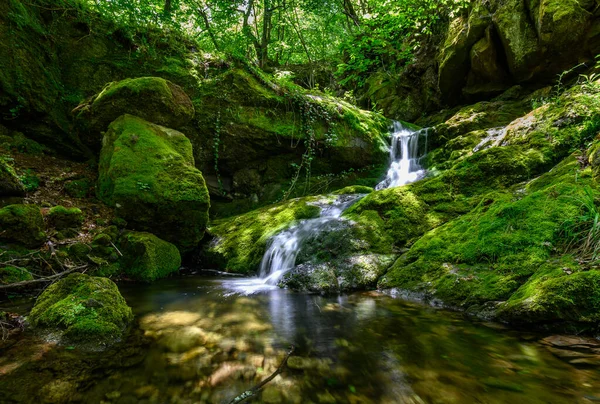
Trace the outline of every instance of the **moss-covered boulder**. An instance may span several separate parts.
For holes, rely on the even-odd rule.
[[[99,199],[116,208],[116,214],[127,221],[129,226],[134,229],[159,234],[166,240],[176,245],[184,253],[196,247],[203,236],[208,219],[209,199],[208,191],[202,174],[194,165],[191,143],[183,134],[174,130],[152,124],[140,118],[129,115],[124,115],[111,124],[105,136],[100,158],[99,177],[97,191]]]
[[[583,266],[572,257],[573,248],[581,243],[578,223],[586,217],[585,203],[598,197],[591,169],[582,167],[579,151],[562,162],[551,171],[528,183],[502,192],[491,192],[484,196],[473,210],[429,231],[411,246],[379,281],[379,287],[409,290],[440,300],[446,304],[480,314],[498,316],[511,322],[544,323],[567,321],[590,323],[597,322],[598,286],[589,282],[597,280],[596,269]]]
[[[171,82],[159,77],[142,77],[110,83],[99,94],[94,97],[90,103],[80,106],[77,118],[89,133],[84,137],[88,144],[97,148],[101,145],[102,137],[100,133],[106,131],[110,123],[123,114],[134,115],[153,123],[163,126],[177,129],[182,127],[194,117],[194,107],[190,99],[182,88]]]
[[[28,271],[23,268],[11,266],[6,267],[0,267],[0,284],[9,284],[14,283],[31,280],[34,278]]]
[[[19,179],[16,173],[12,167],[6,160],[0,157],[0,197],[9,196],[25,196],[25,190],[23,185]]]
[[[149,233],[137,232],[128,232],[120,238],[120,249],[123,255],[120,264],[123,275],[131,279],[140,281],[149,282],[166,277],[172,273],[177,271],[181,265],[181,258],[177,247]]]
[[[75,273],[49,286],[38,298],[28,318],[34,329],[44,332],[61,335],[65,342],[71,342],[98,345],[107,345],[120,339],[133,318],[133,314],[115,284],[107,278],[93,277],[83,274]]]
[[[27,205],[18,204],[14,205],[10,205],[0,209],[0,241],[11,243],[19,243],[31,248],[39,247],[46,239],[46,235],[44,232],[44,223],[42,214],[38,206],[34,205]]]
[[[55,206],[49,210],[46,217],[49,225],[53,227],[57,230],[74,229],[80,228],[84,220],[83,212],[78,208],[67,208],[63,206]]]

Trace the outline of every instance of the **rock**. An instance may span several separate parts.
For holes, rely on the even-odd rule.
[[[71,381],[58,379],[60,380],[55,380],[43,386],[41,392],[44,403],[53,404],[61,404],[71,402],[79,398],[77,391],[77,383]]]
[[[564,60],[570,60],[572,64],[578,59],[574,54],[581,52],[581,46],[592,19],[593,15],[582,7],[581,2],[577,0],[527,0],[529,8],[532,12],[532,17],[541,45],[549,49],[552,54]]]
[[[0,284],[5,284],[16,283],[18,282],[32,280],[33,276],[29,272],[22,268],[12,267],[11,265],[6,267],[0,267]]]
[[[177,246],[181,252],[187,252],[196,247],[203,236],[208,219],[209,195],[202,173],[194,167],[191,143],[184,135],[176,131],[152,124],[142,119],[126,114],[113,122],[105,136],[100,159],[98,191],[98,197],[106,203],[116,208],[116,214],[127,221],[129,226],[136,230],[153,232]]]
[[[38,298],[28,318],[34,329],[61,335],[62,339],[69,342],[98,345],[108,345],[117,341],[122,337],[125,330],[133,318],[132,312],[119,292],[117,286],[109,279],[74,273],[49,286]],[[96,304],[86,304],[91,299],[95,300]]]
[[[158,77],[142,77],[110,83],[102,92],[95,96],[89,104],[78,107],[77,119],[88,131],[87,143],[94,148],[99,148],[102,140],[101,132],[105,132],[110,123],[124,114],[134,115],[153,123],[163,126],[176,129],[183,127],[194,117],[194,107],[190,99],[182,88],[171,82]]]
[[[25,196],[25,191],[24,187],[13,168],[9,165],[7,161],[0,157],[0,197],[9,196]]]
[[[159,344],[170,352],[177,353],[183,353],[201,345],[205,342],[205,333],[201,328],[194,326],[186,326],[180,328],[168,329],[160,333]]]
[[[121,251],[123,255],[121,262],[122,273],[131,279],[148,282],[163,278],[178,270],[181,264],[181,257],[178,250],[174,245],[162,240],[155,236],[149,233],[135,232],[127,232],[121,237],[120,241]]]
[[[499,39],[493,26],[490,26],[486,29],[484,38],[480,39],[471,49],[470,54],[470,72],[469,70],[466,86],[463,90],[464,94],[471,97],[475,95],[479,97],[486,96],[488,97],[500,93],[507,88],[509,81],[508,73],[502,65],[502,54],[503,50],[498,48]]]
[[[491,17],[489,11],[482,3],[476,2],[468,18],[462,16],[455,19],[451,22],[444,44],[440,52],[439,59],[439,66],[438,83],[444,99],[447,102],[460,96],[462,87],[466,84],[466,80],[469,70],[469,63],[471,48],[484,36],[484,32],[491,22]]]
[[[508,0],[499,2],[496,10],[493,16],[493,21],[502,43],[510,72],[517,82],[525,81],[531,78],[540,71],[538,69],[542,50],[538,42],[537,34],[534,26],[532,25],[530,17],[524,0]]]
[[[57,230],[74,229],[81,227],[84,219],[82,211],[78,208],[66,208],[62,206],[55,206],[48,211],[47,218],[48,224],[53,227]]]
[[[39,208],[35,205],[10,205],[0,209],[0,241],[20,243],[30,248],[39,247],[46,239],[46,235],[43,230],[44,226],[43,217]]]

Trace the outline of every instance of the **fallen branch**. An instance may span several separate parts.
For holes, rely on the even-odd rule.
[[[88,265],[83,265],[85,266],[75,267],[67,270],[57,274],[42,278],[33,280],[25,281],[4,285],[0,285],[0,290],[7,289],[16,288],[33,285],[33,284],[51,282],[58,278],[60,278],[73,272],[85,269]]]
[[[260,383],[256,386],[246,391],[229,402],[229,404],[237,404],[241,403],[254,396],[268,383],[273,380],[276,376],[280,374],[287,363],[289,358],[296,348],[292,345],[281,363],[274,373]]]

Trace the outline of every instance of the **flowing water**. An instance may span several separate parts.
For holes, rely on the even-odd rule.
[[[331,204],[321,206],[321,213],[319,218],[305,220],[273,237],[268,248],[263,257],[258,278],[254,279],[231,281],[229,286],[234,289],[248,294],[275,288],[285,274],[294,268],[297,256],[304,240],[310,235],[327,230],[333,222],[343,221],[342,212],[365,195],[338,196]],[[390,150],[390,167],[385,178],[376,188],[377,190],[405,185],[420,179],[425,175],[425,171],[420,164],[420,160],[427,154],[427,129],[416,131],[404,126],[399,122],[394,122],[392,129],[392,138]]]
[[[375,293],[362,293],[333,297],[299,294],[277,289],[251,295],[232,293],[222,279],[191,276],[161,281],[150,285],[121,285],[121,291],[136,315],[141,331],[133,330],[125,342],[105,352],[85,352],[77,348],[54,345],[26,334],[11,347],[0,350],[0,403],[80,402],[85,403],[226,403],[273,373],[292,344],[296,349],[286,368],[253,402],[276,403],[533,403],[590,403],[600,400],[600,371],[588,361],[577,366],[567,364],[579,353],[559,350],[539,343],[546,336],[505,330],[498,325],[470,320],[459,313],[444,311]]]
[[[386,178],[375,188],[378,190],[406,185],[416,181],[424,177],[425,171],[421,165],[420,161],[427,153],[428,129],[424,129],[416,131],[404,126],[399,122],[393,122],[392,143],[390,150],[390,157],[391,163]]]

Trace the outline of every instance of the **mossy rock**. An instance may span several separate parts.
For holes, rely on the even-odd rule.
[[[10,205],[0,209],[0,241],[18,243],[31,248],[39,247],[46,239],[46,235],[43,230],[44,226],[43,216],[38,206],[34,205],[27,205],[17,204],[15,205]]]
[[[178,270],[181,264],[181,258],[178,250],[174,245],[162,240],[155,236],[149,233],[137,232],[128,232],[121,237],[120,242],[121,249],[123,256],[120,263],[123,274],[129,278],[140,281],[149,282],[164,278]]]
[[[14,283],[31,280],[34,278],[29,272],[24,269],[11,266],[6,267],[0,268],[0,284],[9,284]]]
[[[96,277],[75,273],[49,286],[38,298],[28,318],[34,329],[45,332],[60,334],[65,342],[71,342],[98,345],[107,345],[118,341],[133,318],[132,312],[116,286],[112,281],[106,278]]]
[[[504,191],[487,193],[472,211],[429,231],[412,245],[379,281],[379,287],[416,291],[443,301],[447,305],[461,308],[477,314],[498,315],[503,319],[519,323],[549,323],[558,321],[597,322],[598,298],[597,271],[584,272],[580,265],[569,255],[570,238],[567,224],[575,222],[581,217],[583,203],[588,197],[598,198],[591,168],[583,169],[580,163],[581,153],[577,152],[556,166],[553,170],[530,182]]]
[[[84,220],[83,212],[78,208],[67,208],[63,206],[55,206],[49,210],[46,217],[49,225],[53,227],[57,230],[75,229],[80,228]]]
[[[111,124],[105,136],[99,167],[98,197],[108,205],[116,207],[116,214],[127,221],[130,227],[136,230],[153,232],[176,245],[182,253],[187,252],[196,247],[202,238],[208,221],[209,197],[207,188],[201,172],[195,168],[191,145],[188,139],[179,132],[150,123],[140,118],[129,115],[124,115]]]
[[[25,196],[25,191],[24,187],[13,168],[4,158],[0,157],[0,197],[11,196]]]
[[[182,127],[194,117],[194,105],[182,88],[171,82],[158,77],[142,77],[110,83],[102,92],[95,96],[89,105],[81,106],[77,118],[90,134],[86,142],[97,149],[100,145],[102,138],[100,133],[106,131],[110,123],[124,114],[134,115],[153,123],[167,127],[177,129]]]
[[[215,267],[232,272],[248,274],[257,271],[268,242],[271,237],[300,220],[318,217],[321,209],[311,203],[317,202],[316,196],[296,199],[255,210],[242,215],[213,222],[208,232],[213,236],[212,241],[205,245],[203,250],[202,263],[206,268]]]
[[[354,186],[349,186],[338,190],[333,192],[334,195],[359,194],[369,194],[374,191],[374,189],[370,187],[358,185],[352,185]]]
[[[88,196],[91,192],[94,186],[93,182],[89,180],[84,178],[85,179],[73,180],[67,181],[64,185],[65,192],[70,196],[74,198],[84,198]]]

